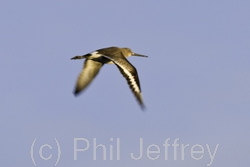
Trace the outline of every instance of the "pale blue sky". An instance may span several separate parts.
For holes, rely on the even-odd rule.
[[[57,166],[61,167],[76,166],[103,166],[111,167],[115,166],[126,167],[130,166],[145,167],[157,166],[162,167],[168,166],[177,167],[205,167],[211,160],[206,144],[210,145],[211,153],[219,145],[211,166],[216,167],[226,166],[231,167],[249,165],[250,135],[250,55],[249,47],[250,39],[250,1],[212,0],[174,1],[176,0],[142,1],[137,0],[121,1],[110,0],[60,1],[0,1],[0,54],[1,95],[0,100],[0,166],[23,166],[30,167],[34,166],[30,154],[31,143],[37,138],[33,148],[35,161],[37,166],[54,166],[57,158],[57,152],[56,138],[61,147],[61,156]],[[115,65],[105,65],[89,88],[77,98],[72,94],[77,77],[82,67],[83,61],[70,61],[71,57],[108,46],[130,47],[134,52],[148,55],[148,58],[130,57],[129,61],[136,67],[139,74],[144,100],[147,109],[144,114],[141,110],[125,81]],[[78,153],[78,159],[74,160],[74,138],[84,138],[90,142],[90,147],[88,151]],[[101,148],[97,148],[97,160],[93,160],[93,141],[94,137],[98,143],[107,146],[107,160],[103,160]],[[160,148],[160,152],[149,155],[160,158],[151,161],[146,154],[147,147],[152,144]],[[130,156],[130,152],[139,157],[139,141],[142,137],[144,142],[144,154],[142,159],[135,161]],[[196,153],[195,157],[203,157],[199,160],[194,160],[191,155],[191,149],[196,143],[204,149],[204,153]],[[165,160],[164,141],[170,137],[168,155],[168,160]],[[120,138],[120,160],[115,160],[117,139]],[[174,161],[174,149],[172,145],[178,137],[177,158]],[[43,144],[48,144],[42,149],[42,154],[46,159],[52,154],[52,158],[46,161],[40,158],[39,150]],[[114,160],[109,160],[110,144],[114,149]],[[184,160],[182,160],[181,145],[188,145],[184,153]],[[86,143],[80,141],[79,148],[86,148]],[[153,146],[150,150],[157,150]],[[51,151],[48,146],[52,147]]]

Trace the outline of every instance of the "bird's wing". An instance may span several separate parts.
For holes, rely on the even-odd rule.
[[[135,67],[123,56],[121,52],[115,55],[102,55],[105,57],[109,59],[114,62],[115,65],[117,66],[121,73],[125,78],[137,100],[138,100],[142,108],[144,108],[145,107],[143,103],[141,92],[140,83],[137,71]]]
[[[75,88],[74,94],[76,95],[86,88],[88,86],[98,73],[100,69],[103,65],[101,62],[96,61],[88,59],[86,59],[84,63],[84,66],[80,74],[79,75]]]

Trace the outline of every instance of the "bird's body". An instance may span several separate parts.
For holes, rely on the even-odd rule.
[[[77,81],[74,93],[76,95],[78,94],[87,87],[98,73],[101,67],[105,64],[115,64],[126,79],[132,91],[143,109],[145,107],[144,106],[141,93],[140,83],[136,68],[129,62],[126,58],[130,56],[135,56],[148,57],[146,56],[135,53],[132,52],[130,48],[108,47],[110,48],[106,48],[100,49],[82,56],[76,56],[70,59],[81,59],[85,58],[84,66],[81,73],[80,74]]]

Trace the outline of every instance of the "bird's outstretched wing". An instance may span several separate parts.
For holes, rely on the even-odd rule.
[[[84,63],[84,66],[80,74],[79,75],[75,88],[74,94],[76,95],[78,94],[88,86],[98,73],[100,69],[103,65],[103,63],[89,59],[86,59]]]
[[[145,107],[143,103],[141,92],[140,83],[137,71],[135,67],[123,56],[121,52],[120,52],[115,55],[102,55],[105,57],[109,59],[114,62],[114,63],[118,68],[123,76],[124,76],[127,81],[128,85],[129,83],[130,88],[138,101],[140,104],[142,109],[146,108]]]

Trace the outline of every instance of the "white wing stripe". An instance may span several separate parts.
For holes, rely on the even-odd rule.
[[[128,76],[131,83],[136,92],[140,93],[140,90],[136,82],[134,76],[133,78],[133,74],[132,76],[131,73],[126,69],[121,66],[120,66],[127,75]]]
[[[135,90],[135,92],[140,93],[140,89],[136,82],[134,76],[129,72],[131,71],[129,71],[125,68],[124,67],[124,66],[119,63],[119,62],[112,58],[108,56],[104,55],[103,56],[111,60],[121,68],[128,77],[130,82],[131,82],[132,85]]]

